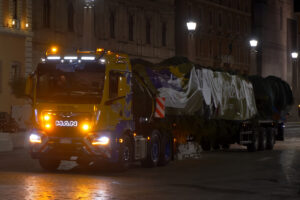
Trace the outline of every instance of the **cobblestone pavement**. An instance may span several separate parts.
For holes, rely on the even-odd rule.
[[[293,124],[288,127],[286,141],[277,143],[274,151],[268,151],[249,153],[243,148],[235,145],[228,151],[219,151],[202,153],[200,159],[196,160],[175,161],[165,167],[159,167],[151,169],[143,168],[138,165],[132,166],[130,170],[120,173],[112,172],[108,169],[95,169],[91,171],[81,170],[77,168],[69,169],[75,164],[70,162],[64,162],[61,166],[62,171],[55,173],[44,172],[39,166],[37,162],[29,157],[26,148],[7,153],[0,153],[0,199],[27,199],[36,199],[40,200],[49,199],[131,199],[210,199],[228,199],[232,200],[239,199],[253,199],[257,200],[264,199],[280,200],[285,199],[300,199],[300,124]]]

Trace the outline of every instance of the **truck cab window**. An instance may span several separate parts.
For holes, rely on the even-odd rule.
[[[119,89],[118,85],[119,81],[120,73],[113,71],[111,71],[109,75],[109,98],[114,98],[118,97],[118,89]]]

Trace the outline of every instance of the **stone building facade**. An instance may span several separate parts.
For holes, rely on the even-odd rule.
[[[253,16],[253,33],[257,38],[259,42],[257,53],[257,66],[256,73],[263,76],[273,75],[281,78],[285,80],[292,86],[293,74],[291,52],[296,49],[297,37],[296,29],[297,24],[295,20],[294,11],[293,0],[253,0],[253,8],[256,12]]]
[[[89,49],[94,49],[98,47],[120,52],[126,52],[133,58],[137,57],[151,61],[156,62],[175,55],[174,22],[174,5],[173,0],[158,0],[154,1],[150,0],[141,1],[137,0],[99,0],[95,1],[91,0],[33,0],[33,25],[34,35],[33,42],[34,66],[39,60],[48,47],[55,44],[66,50]]]
[[[31,72],[32,62],[32,50],[31,13],[32,4],[31,0],[0,0],[0,112],[11,112],[12,105],[19,105],[23,104],[24,100],[18,99],[13,96],[9,83],[20,78],[25,76],[25,74]]]
[[[240,71],[243,73],[248,73],[250,66],[250,50],[248,41],[251,35],[251,0],[176,0],[176,54],[188,57],[201,65]],[[185,23],[190,20],[197,22],[197,30],[193,33],[188,32]]]

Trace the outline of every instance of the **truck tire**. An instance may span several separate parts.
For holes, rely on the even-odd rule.
[[[266,148],[270,150],[272,150],[274,146],[275,142],[275,130],[272,128],[267,128],[267,146]]]
[[[168,164],[171,161],[172,157],[172,148],[173,150],[172,138],[170,134],[167,133],[163,135],[161,141],[161,152],[158,165],[160,166],[164,166]]]
[[[210,141],[208,137],[202,137],[201,142],[201,146],[204,151],[210,151],[211,149],[211,145]]]
[[[40,158],[39,161],[40,166],[45,170],[51,172],[56,171],[60,164],[60,160],[45,158]]]
[[[158,130],[154,130],[151,134],[150,137],[150,141],[148,141],[147,150],[147,155],[146,159],[142,161],[142,166],[145,167],[156,167],[158,164],[161,152],[161,151],[160,132]]]
[[[259,149],[257,149],[262,151],[266,149],[267,145],[267,138],[266,129],[264,128],[260,128],[259,133]]]
[[[247,150],[250,152],[254,152],[258,150],[259,146],[259,141],[257,132],[255,130],[255,133],[253,133],[252,143],[247,145]]]
[[[283,123],[280,123],[278,126],[277,135],[276,139],[280,141],[284,141],[284,130]]]
[[[124,171],[128,169],[132,160],[133,156],[133,144],[132,140],[128,135],[124,135],[123,138],[123,142],[120,147],[119,160],[116,166],[115,165],[115,170],[118,171]]]

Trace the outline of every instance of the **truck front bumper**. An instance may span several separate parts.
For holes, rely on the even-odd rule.
[[[75,160],[100,161],[109,161],[113,160],[111,146],[95,146],[91,145],[90,141],[84,138],[67,138],[47,137],[43,137],[42,142],[43,143],[33,144],[30,145],[30,151],[31,157],[35,159],[39,159],[42,157],[46,157],[54,159],[63,160]]]

